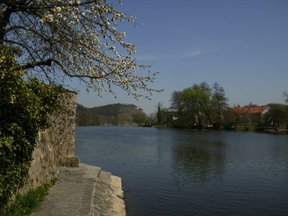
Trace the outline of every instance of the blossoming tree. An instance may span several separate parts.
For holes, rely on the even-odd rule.
[[[114,94],[113,86],[117,86],[137,98],[141,96],[149,97],[154,92],[158,91],[151,88],[150,83],[154,81],[156,73],[151,73],[146,67],[144,74],[139,74],[138,69],[146,66],[137,64],[135,57],[135,46],[125,40],[125,33],[118,29],[120,23],[135,23],[135,19],[115,9],[112,3],[105,0],[0,0],[0,45],[12,46],[16,47],[22,51],[18,61],[22,68],[28,71],[30,76],[36,76],[53,83],[65,83],[66,80],[76,78],[85,83],[88,89],[93,89],[100,94],[101,92],[106,91]]]

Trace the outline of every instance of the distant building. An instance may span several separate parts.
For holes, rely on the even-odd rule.
[[[270,108],[269,106],[248,106],[242,107],[238,106],[233,108],[233,111],[235,115],[235,122],[236,126],[241,127],[241,126],[245,127],[252,126],[256,126],[260,124],[263,120],[263,118],[264,114],[268,112]]]
[[[233,110],[235,114],[240,115],[251,115],[258,114],[263,115],[268,112],[270,108],[268,107],[270,106],[257,106],[241,107],[237,106],[239,107],[234,107],[234,109]]]

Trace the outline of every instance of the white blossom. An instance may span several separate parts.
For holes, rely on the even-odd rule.
[[[97,0],[93,1],[87,0],[35,0],[35,4],[29,4],[29,1],[23,0],[13,1],[15,5],[20,4],[24,5],[26,9],[25,13],[15,9],[8,21],[6,26],[1,28],[9,29],[4,38],[4,43],[20,48],[24,54],[19,58],[19,62],[24,65],[32,65],[38,62],[53,62],[45,65],[30,68],[31,74],[43,75],[49,81],[62,83],[65,77],[78,78],[89,87],[100,93],[104,91],[113,92],[111,85],[116,85],[120,87],[136,98],[140,96],[145,96],[145,92],[148,94],[159,91],[148,87],[149,83],[154,81],[156,73],[147,72],[142,76],[136,70],[144,66],[138,65],[134,55],[136,51],[134,44],[125,41],[126,33],[120,30],[118,24],[120,22],[126,22],[135,23],[135,17],[130,17],[115,9],[112,4],[105,0]]]

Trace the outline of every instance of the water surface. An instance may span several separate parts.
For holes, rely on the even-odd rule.
[[[105,170],[110,171],[115,175],[121,176],[123,181],[123,188],[125,192],[128,216],[156,216],[167,215],[171,216],[238,215],[253,215],[257,216],[266,215],[288,215],[288,136],[280,136],[263,134],[219,131],[200,131],[131,127],[121,127],[107,126],[105,127],[78,127],[76,133],[76,153],[82,162],[102,167]]]

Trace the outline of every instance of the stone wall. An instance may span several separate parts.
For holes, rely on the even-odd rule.
[[[59,172],[59,167],[64,166],[79,166],[79,162],[78,158],[74,156],[75,144],[75,137],[76,115],[76,93],[72,92],[68,92],[61,95],[61,99],[62,109],[50,117],[50,126],[39,134],[37,145],[33,153],[33,158],[29,172],[29,176],[26,184],[19,192],[21,193],[33,188],[35,188],[50,181],[58,176]]]

